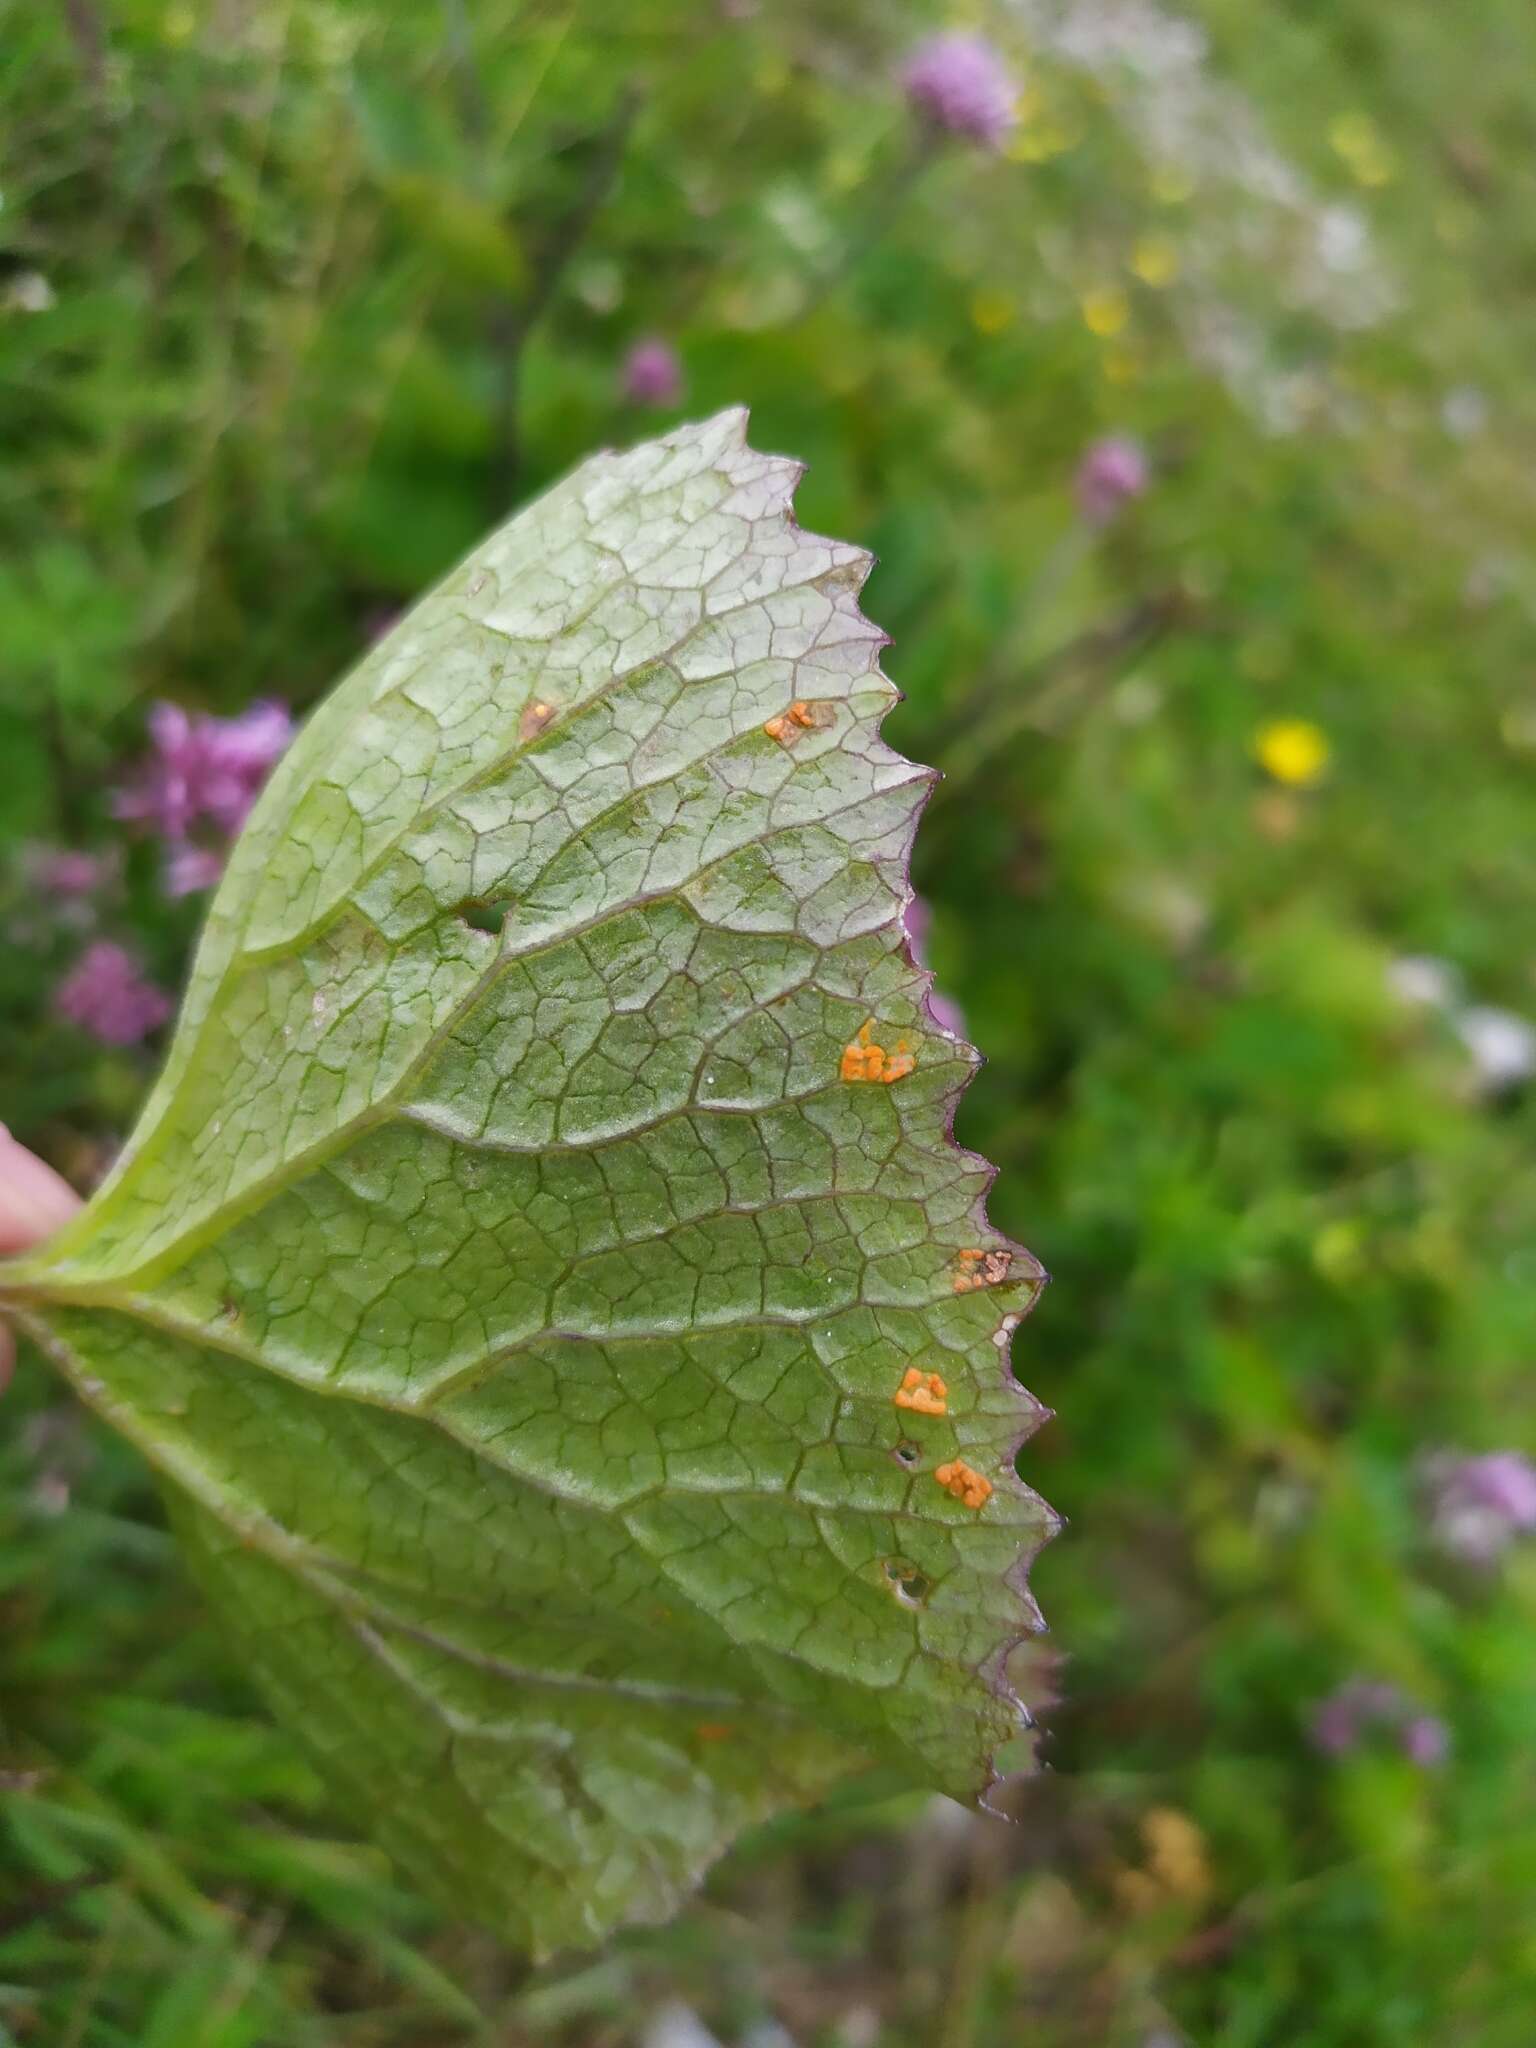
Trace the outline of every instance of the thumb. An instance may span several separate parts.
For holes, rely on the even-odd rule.
[[[0,1124],[0,1254],[22,1251],[60,1228],[81,1206],[80,1199],[56,1171],[18,1142]]]
[[[55,1171],[15,1139],[0,1124],[0,1255],[24,1250],[62,1226],[80,1207],[80,1198]],[[0,1393],[10,1380],[14,1360],[14,1339],[8,1327],[0,1320]]]

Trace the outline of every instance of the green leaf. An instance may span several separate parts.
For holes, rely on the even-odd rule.
[[[193,1561],[272,1699],[423,1885],[539,1952],[666,1912],[743,1826],[874,1760],[963,1799],[985,1794],[995,1753],[1025,1725],[1005,1662],[1037,1620],[1022,1575],[1053,1519],[1014,1474],[1015,1449],[1041,1412],[1010,1376],[1007,1341],[1042,1275],[981,1213],[991,1171],[948,1134],[975,1055],[934,1023],[903,930],[908,849],[930,779],[877,737],[893,695],[857,600],[870,558],[793,524],[794,465],[747,450],[739,411],[587,464],[472,553],[324,702],[271,780],[213,901],[167,1067],[111,1180],[45,1252],[4,1272],[0,1293],[73,1384],[159,1468]]]

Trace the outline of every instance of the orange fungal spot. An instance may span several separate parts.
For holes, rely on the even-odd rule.
[[[847,1082],[867,1081],[888,1084],[904,1077],[914,1071],[916,1063],[904,1040],[899,1040],[895,1053],[889,1053],[873,1040],[873,1020],[868,1020],[861,1028],[854,1041],[844,1049],[840,1066],[841,1078]]]
[[[835,715],[831,704],[795,700],[786,711],[766,721],[763,728],[765,734],[787,748],[794,746],[807,730],[827,729],[832,723]]]
[[[696,1739],[702,1743],[712,1744],[729,1740],[735,1731],[730,1724],[706,1721],[696,1724],[694,1731]]]
[[[944,1416],[947,1412],[947,1385],[938,1372],[925,1372],[916,1366],[906,1370],[900,1387],[892,1398],[897,1407],[933,1416]]]
[[[934,1476],[938,1484],[969,1509],[979,1512],[994,1491],[991,1481],[958,1459],[937,1467]]]
[[[953,1282],[954,1292],[961,1293],[999,1284],[1007,1279],[1012,1263],[1011,1252],[1000,1250],[976,1249],[961,1249],[958,1254],[958,1269]]]

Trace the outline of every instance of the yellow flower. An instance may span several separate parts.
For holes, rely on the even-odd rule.
[[[1116,287],[1099,287],[1086,292],[1081,299],[1082,317],[1090,332],[1099,338],[1112,338],[1123,330],[1129,318],[1130,308],[1125,293]]]
[[[1253,749],[1261,766],[1274,780],[1293,787],[1307,787],[1317,782],[1327,770],[1331,755],[1330,743],[1321,729],[1309,721],[1297,719],[1271,721],[1258,730]]]
[[[1345,1282],[1359,1275],[1366,1263],[1362,1229],[1358,1220],[1353,1218],[1337,1218],[1325,1224],[1312,1243],[1312,1259],[1318,1271],[1331,1281]]]
[[[849,192],[862,183],[868,174],[868,158],[864,151],[848,147],[829,156],[826,167],[827,184],[836,192]]]
[[[1132,1914],[1141,1915],[1164,1910],[1171,1902],[1198,1908],[1210,1894],[1212,1883],[1204,1834],[1190,1817],[1173,1808],[1160,1807],[1149,1810],[1142,1818],[1141,1831],[1146,1853],[1146,1868],[1137,1869],[1122,1867],[1113,1873],[1111,1882],[1122,1906]]]
[[[1159,289],[1169,285],[1177,276],[1179,268],[1179,254],[1175,244],[1166,237],[1151,235],[1138,240],[1132,255],[1131,266],[1136,276],[1150,288]]]
[[[1078,137],[1054,120],[1048,118],[1038,122],[1027,123],[1018,129],[1006,152],[1015,161],[1033,164],[1047,161],[1072,149]]]
[[[1333,148],[1345,161],[1359,183],[1369,186],[1378,186],[1390,182],[1395,172],[1394,159],[1369,116],[1358,111],[1338,115],[1330,125],[1329,136]]]
[[[1147,1852],[1147,1866],[1152,1876],[1171,1894],[1198,1904],[1210,1892],[1211,1878],[1203,1833],[1190,1816],[1170,1807],[1154,1807],[1142,1817],[1141,1829]]]
[[[1008,294],[995,288],[982,287],[973,294],[970,304],[970,316],[973,324],[980,333],[987,335],[1000,333],[1013,323],[1015,316],[1014,304]]]
[[[1169,165],[1159,170],[1153,176],[1151,187],[1153,199],[1164,205],[1178,205],[1190,200],[1195,188],[1193,179],[1183,167]]]
[[[1335,116],[1329,127],[1329,139],[1336,152],[1347,160],[1369,154],[1379,146],[1378,130],[1368,114],[1357,111],[1348,111]]]

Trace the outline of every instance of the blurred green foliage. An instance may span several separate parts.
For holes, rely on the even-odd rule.
[[[2,1436],[0,2041],[105,2048],[634,2042],[678,1998],[730,2043],[911,2047],[1525,2043],[1536,1991],[1528,1902],[1536,1885],[1536,1556],[1477,1573],[1436,1555],[1416,1462],[1439,1445],[1536,1447],[1536,1184],[1529,1096],[1481,1079],[1448,1009],[1394,995],[1391,962],[1426,953],[1453,963],[1472,1003],[1536,1011],[1536,493],[1529,377],[1536,20],[1513,0],[1463,16],[1425,0],[1264,7],[1255,0],[1019,0],[979,21],[1028,83],[1009,151],[923,147],[896,84],[903,52],[935,17],[885,0],[694,6],[600,0],[8,0],[0,9],[0,921],[0,1116],[82,1178],[126,1129],[153,1055],[95,1050],[53,1017],[49,995],[93,919],[174,983],[195,929],[196,901],[166,902],[153,848],[123,842],[109,799],[156,696],[227,712],[273,692],[300,707],[491,521],[595,446],[651,427],[619,394],[625,350],[653,332],[681,351],[690,413],[750,401],[756,442],[807,458],[804,521],[880,551],[868,609],[894,634],[895,743],[947,769],[919,849],[936,968],[992,1062],[965,1105],[960,1135],[1003,1166],[992,1209],[1057,1275],[1015,1358],[1060,1419],[1026,1451],[1025,1472],[1073,1521],[1035,1574],[1064,1661],[1038,1670],[1052,1771],[1021,1794],[1021,1829],[853,1799],[757,1837],[678,1924],[529,1978],[484,1935],[438,1924],[336,1820],[201,1624],[142,1474],[24,1362]],[[1451,1728],[1449,1761],[1421,1769],[1384,1742],[1328,1761],[1307,1740],[1314,1702],[1357,1671],[1396,1682]],[[1155,469],[1148,495],[1100,532],[1076,517],[1072,472],[1103,432],[1138,435]],[[28,846],[123,848],[122,872],[89,912],[38,899]],[[1318,729],[1327,771],[1288,787],[1264,729],[1290,719]]]

